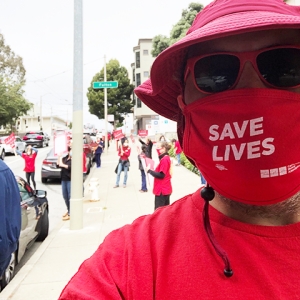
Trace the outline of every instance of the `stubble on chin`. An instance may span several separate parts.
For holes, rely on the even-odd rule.
[[[250,218],[257,219],[268,220],[283,220],[282,225],[286,225],[295,223],[300,221],[300,192],[291,197],[284,201],[275,204],[269,205],[260,206],[256,205],[250,205],[231,200],[227,198],[215,191],[216,195],[221,201],[229,211],[238,213],[240,215],[244,215]]]

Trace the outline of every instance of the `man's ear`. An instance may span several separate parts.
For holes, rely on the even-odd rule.
[[[177,97],[177,101],[179,106],[181,110],[182,112],[185,106],[184,100],[183,99],[183,95],[178,95]]]

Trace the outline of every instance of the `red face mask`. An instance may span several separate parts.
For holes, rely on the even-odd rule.
[[[259,205],[267,205],[277,203],[287,199],[300,190],[300,95],[287,91],[271,89],[238,89],[211,95],[187,105],[182,105],[186,122],[183,140],[184,153],[193,160],[211,186],[222,195],[230,199],[248,204]]]

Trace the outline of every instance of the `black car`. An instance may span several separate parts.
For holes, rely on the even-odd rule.
[[[3,274],[0,274],[0,291],[11,281],[14,275],[16,265],[19,263],[25,252],[35,241],[43,241],[48,236],[49,224],[49,220],[48,216],[49,210],[47,196],[47,192],[42,190],[33,190],[27,182],[22,178],[16,175],[15,177],[17,181],[20,193],[21,219],[21,229],[17,251],[11,254],[11,259],[9,265]]]
[[[41,170],[41,179],[42,183],[47,183],[48,178],[49,179],[61,179],[61,168],[57,166],[57,164],[58,156],[54,154],[54,148],[52,148],[47,154],[45,159],[43,160]],[[86,167],[87,171],[86,175],[88,175],[92,166],[92,161],[90,157],[86,156]]]
[[[27,142],[26,143],[26,145],[30,145],[34,147],[40,147],[42,148],[49,145],[50,138],[48,134],[43,132],[44,131],[30,131],[32,132],[27,132],[23,137],[23,141]]]

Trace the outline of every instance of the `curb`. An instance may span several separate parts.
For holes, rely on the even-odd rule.
[[[57,234],[59,230],[63,227],[64,223],[62,220],[53,230],[47,238],[42,242],[40,246],[32,256],[27,262],[20,270],[8,285],[1,291],[0,296],[0,300],[11,299],[13,299],[14,293],[19,287],[21,283],[28,274],[34,267],[37,262],[46,250],[51,243],[54,238]]]
[[[22,282],[27,276],[35,266],[35,265],[47,249],[57,234],[64,225],[65,223],[64,221],[60,221],[48,236],[41,244],[32,256],[13,278],[11,282],[1,291],[0,296],[0,300],[4,300],[13,299],[14,294],[20,286]],[[84,188],[86,189],[91,178],[96,168],[92,167],[90,173],[84,183]],[[84,199],[86,197],[83,197],[83,201]]]

